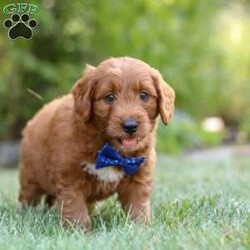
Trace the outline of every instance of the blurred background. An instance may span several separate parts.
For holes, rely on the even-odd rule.
[[[159,70],[165,79],[176,91],[176,111],[172,123],[166,127],[159,125],[157,151],[169,154],[176,154],[228,144],[247,144],[250,139],[250,5],[249,0],[141,0],[135,1],[107,0],[71,1],[47,0],[35,1],[31,2],[39,6],[40,12],[29,15],[39,23],[31,40],[20,38],[13,40],[8,39],[8,30],[1,24],[0,33],[0,152],[1,165],[7,164],[17,157],[18,143],[21,137],[20,133],[26,122],[46,103],[55,98],[68,92],[74,83],[81,75],[86,63],[94,65],[109,57],[128,56],[139,58]],[[13,2],[1,0],[1,23],[12,15],[2,12],[3,6]]]

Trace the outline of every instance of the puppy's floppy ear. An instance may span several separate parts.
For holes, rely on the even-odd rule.
[[[81,121],[85,122],[89,120],[91,115],[92,109],[91,100],[95,85],[96,81],[94,75],[95,77],[95,67],[88,65],[87,66],[83,74],[82,78],[77,81],[73,87],[71,91],[74,97],[74,102],[75,110]]]
[[[174,111],[174,107],[175,93],[173,89],[164,81],[158,70],[152,69],[152,76],[154,83],[158,96],[158,102],[159,112],[163,123],[166,125],[169,123],[173,115]]]

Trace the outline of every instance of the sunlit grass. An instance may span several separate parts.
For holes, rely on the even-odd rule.
[[[228,160],[221,162],[206,162],[202,161],[196,162],[182,158],[171,159],[159,156],[154,193],[152,197],[153,219],[151,225],[145,226],[132,222],[124,215],[114,197],[101,204],[92,219],[93,225],[93,231],[85,235],[80,231],[72,229],[65,229],[62,225],[54,210],[47,210],[42,207],[34,209],[21,210],[16,201],[18,189],[17,171],[0,170],[0,249],[106,249],[242,249],[249,249],[250,241],[250,201],[249,197],[250,183],[250,158]]]

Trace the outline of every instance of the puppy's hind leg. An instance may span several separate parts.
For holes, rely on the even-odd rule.
[[[41,198],[41,197],[44,193],[36,181],[31,171],[22,163],[20,167],[20,182],[19,201],[21,203],[22,207],[29,206],[34,206],[38,204],[40,202]]]

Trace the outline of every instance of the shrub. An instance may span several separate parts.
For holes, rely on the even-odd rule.
[[[157,149],[159,152],[177,154],[189,149],[200,148],[215,146],[221,143],[223,136],[223,132],[212,132],[204,131],[201,127],[199,123],[186,114],[182,112],[176,112],[174,117],[170,124],[166,127],[160,122],[157,135]]]

